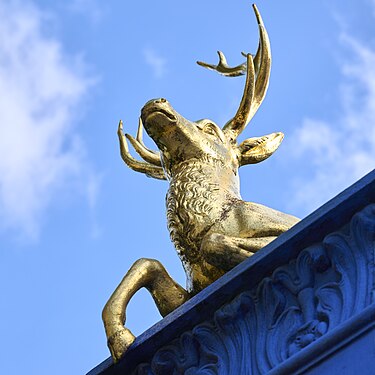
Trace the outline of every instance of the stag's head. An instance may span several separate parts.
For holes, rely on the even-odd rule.
[[[173,174],[173,169],[178,167],[181,162],[186,162],[191,160],[205,163],[218,162],[222,165],[230,167],[234,170],[238,169],[238,160],[237,155],[230,141],[225,135],[223,131],[213,122],[205,119],[193,122],[186,119],[173,109],[169,102],[166,99],[160,98],[148,102],[143,108],[141,114],[141,119],[148,134],[156,144],[160,152],[160,157],[164,170],[169,177]]]
[[[269,157],[279,146],[283,138],[283,133],[274,133],[261,137],[247,139],[238,146],[237,138],[249,123],[263,101],[268,87],[271,65],[271,56],[269,39],[262,20],[256,6],[253,6],[259,27],[260,39],[257,53],[254,56],[250,54],[244,54],[247,62],[233,68],[228,66],[224,54],[219,51],[219,65],[214,65],[198,62],[198,64],[226,76],[237,76],[246,74],[246,81],[243,96],[238,110],[234,117],[225,124],[222,129],[212,121],[206,119],[193,122],[186,119],[174,110],[167,100],[162,98],[149,101],[142,109],[137,136],[136,138],[122,133],[122,122],[120,122],[119,133],[122,157],[127,165],[133,169],[154,178],[165,179],[172,175],[172,168],[180,163],[191,159],[199,161],[206,161],[215,160],[228,167],[236,174],[239,167],[248,164],[258,163]],[[143,126],[157,145],[159,152],[152,151],[143,144],[142,137]],[[135,149],[145,162],[138,161],[132,158],[128,149],[126,138],[130,141]]]

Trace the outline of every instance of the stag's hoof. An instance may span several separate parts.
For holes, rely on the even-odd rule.
[[[135,336],[131,332],[131,331],[124,327],[118,330],[108,338],[107,344],[111,353],[113,359],[116,364],[120,359],[128,349],[135,339]]]

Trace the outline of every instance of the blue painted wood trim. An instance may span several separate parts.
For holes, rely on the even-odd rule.
[[[216,310],[222,305],[231,300],[240,293],[255,287],[258,283],[278,267],[287,263],[296,258],[301,251],[312,244],[322,241],[326,235],[339,229],[349,222],[353,215],[371,203],[375,202],[375,170],[310,215],[290,230],[282,235],[265,248],[232,270],[147,331],[140,335],[121,361],[116,366],[112,366],[112,361],[108,359],[91,371],[87,375],[105,375],[128,374],[138,363],[150,361],[157,349],[169,343],[184,332],[204,321],[211,318]]]
[[[327,373],[320,371],[316,369],[320,363],[326,360],[345,347],[350,345],[355,341],[368,332],[375,330],[375,305],[371,305],[365,309],[359,314],[349,319],[334,330],[321,337],[321,338],[305,348],[304,350],[293,356],[267,373],[270,375],[285,375],[305,373],[312,369],[316,370],[316,374],[325,375],[331,375],[336,372],[332,366]],[[368,366],[369,372],[361,373],[361,375],[371,374],[372,375],[375,373],[375,364],[373,361],[373,353],[371,353],[375,348],[374,344],[372,348],[368,348],[369,356],[365,366]],[[355,351],[351,353],[351,359],[354,369],[358,360],[355,356]],[[347,368],[346,374],[353,374],[356,372],[352,372]],[[337,363],[337,368],[341,367]]]

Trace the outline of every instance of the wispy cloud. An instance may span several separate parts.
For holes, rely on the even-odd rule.
[[[1,1],[0,9],[0,87],[0,229],[15,229],[32,239],[38,236],[42,214],[56,197],[59,190],[70,186],[92,195],[95,177],[85,166],[85,146],[72,128],[78,105],[93,81],[82,73],[82,63],[77,59],[68,62],[59,41],[43,34],[42,28],[46,18],[31,2]]]
[[[148,48],[147,48],[143,50],[143,54],[145,59],[145,61],[152,69],[154,77],[158,79],[162,78],[165,74],[166,72],[166,68],[167,60],[159,55],[155,50]]]
[[[306,160],[310,160],[308,167],[311,172],[311,179],[294,179],[294,205],[307,212],[313,210],[364,175],[375,167],[375,51],[343,32],[341,36],[341,41],[346,49],[348,49],[350,58],[342,63],[341,70],[344,81],[340,88],[341,114],[332,124],[322,120],[305,118],[300,129],[296,131],[290,142],[293,146],[295,155]]]

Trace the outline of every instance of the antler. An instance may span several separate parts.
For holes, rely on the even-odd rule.
[[[147,162],[159,167],[163,166],[161,164],[160,153],[151,150],[146,147],[143,142],[143,124],[141,118],[139,118],[139,124],[136,139],[132,136],[128,134],[125,134],[126,137],[130,142],[138,154]]]
[[[131,156],[128,146],[126,138],[132,139],[137,146],[135,146],[136,151],[142,156],[141,153],[148,152],[152,152],[146,148],[142,149],[142,143],[127,134],[125,135],[123,132],[123,122],[120,120],[118,128],[118,135],[120,142],[120,149],[122,158],[127,165],[129,167],[134,170],[145,174],[149,177],[156,178],[156,179],[167,180],[163,170],[160,166],[153,165],[147,162],[138,161]],[[141,136],[139,139],[142,140]],[[160,157],[159,160],[160,163]]]
[[[214,70],[221,74],[225,76],[232,77],[243,75],[246,73],[246,63],[241,64],[237,66],[233,67],[228,66],[227,61],[225,56],[222,51],[217,51],[217,52],[219,56],[219,63],[218,65],[214,65],[206,63],[201,61],[197,61],[197,64],[206,68],[210,70]]]
[[[266,94],[269,80],[271,65],[271,55],[269,39],[261,17],[255,4],[252,5],[256,16],[259,28],[260,38],[258,49],[254,57],[250,54],[241,53],[247,58],[246,67],[246,72],[247,76],[244,91],[239,108],[235,116],[224,125],[223,130],[231,139],[235,140],[248,124],[260,106]],[[226,64],[225,56],[219,52],[220,61],[217,66],[199,62],[200,65],[212,70],[216,70],[221,74],[232,77],[242,75],[244,70],[245,64],[238,65],[237,67],[231,68]]]

